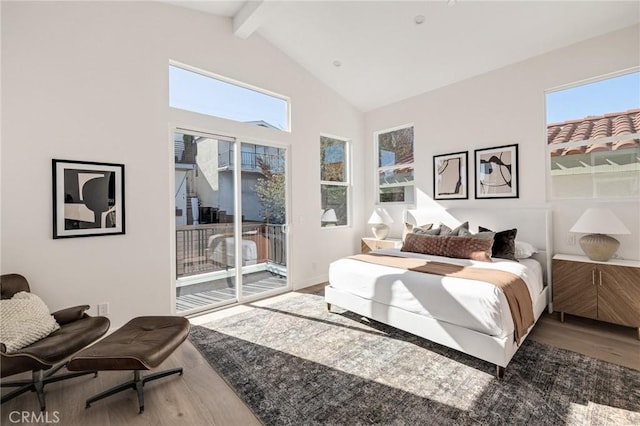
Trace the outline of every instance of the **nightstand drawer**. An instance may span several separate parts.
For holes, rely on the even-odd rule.
[[[361,253],[365,254],[373,250],[385,248],[402,248],[402,241],[399,239],[387,239],[381,240],[373,238],[361,238]]]

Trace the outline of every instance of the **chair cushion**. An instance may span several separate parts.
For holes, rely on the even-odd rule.
[[[8,353],[14,352],[31,344],[47,336],[60,327],[51,314],[45,303],[36,295],[23,291],[17,293],[10,299],[0,300],[0,340],[6,347]]]

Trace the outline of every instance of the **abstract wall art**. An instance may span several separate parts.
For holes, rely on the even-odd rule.
[[[514,144],[490,148],[475,150],[475,199],[490,198],[519,198],[518,187],[518,145]]]
[[[53,192],[53,239],[63,238],[125,234],[124,186],[124,165],[118,164],[52,159]]]
[[[434,199],[468,199],[468,151],[433,156],[433,163],[434,175],[433,179],[434,189]]]

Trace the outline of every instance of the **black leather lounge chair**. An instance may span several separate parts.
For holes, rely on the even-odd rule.
[[[41,410],[45,410],[44,384],[88,374],[98,374],[94,371],[83,371],[53,376],[58,371],[65,366],[70,357],[101,337],[108,331],[111,322],[105,317],[91,317],[84,312],[90,307],[86,305],[68,308],[52,313],[60,328],[48,336],[26,347],[7,354],[5,345],[0,342],[0,366],[2,379],[9,376],[28,371],[33,371],[31,380],[10,381],[0,380],[1,387],[17,387],[19,388],[2,396],[1,403],[8,401],[28,391],[35,391],[38,397]],[[30,291],[29,284],[23,276],[16,274],[0,275],[0,291],[2,299],[10,299],[15,294],[21,291]]]

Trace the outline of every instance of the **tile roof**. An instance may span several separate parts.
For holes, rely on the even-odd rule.
[[[635,134],[640,133],[640,109],[635,109],[624,112],[611,113],[599,116],[592,116],[560,123],[552,123],[547,126],[547,136],[548,144],[554,144],[570,142],[575,142],[593,139],[609,137],[627,134]],[[635,148],[640,147],[640,139],[623,138],[613,142],[603,143],[597,143],[585,146],[559,148],[551,151],[551,156],[560,156],[610,150],[614,151],[624,148]]]

